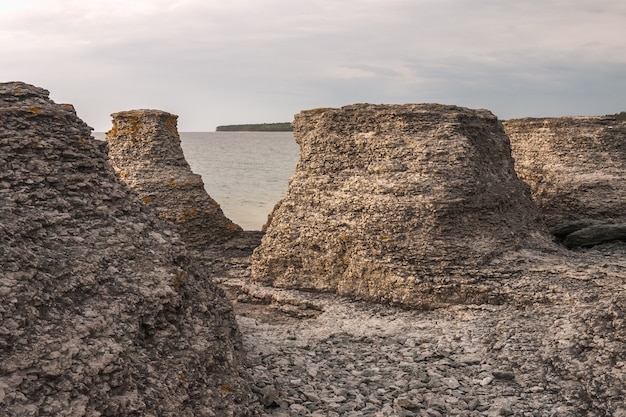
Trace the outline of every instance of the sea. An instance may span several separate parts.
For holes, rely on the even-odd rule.
[[[194,173],[201,175],[207,192],[221,207],[226,216],[245,230],[260,230],[265,223],[275,204],[285,196],[289,179],[293,174],[299,157],[299,149],[292,132],[180,132],[181,144],[185,157]],[[104,140],[105,132],[93,132],[96,139]]]

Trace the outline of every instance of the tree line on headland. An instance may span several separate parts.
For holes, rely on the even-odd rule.
[[[292,131],[292,126],[290,122],[282,122],[278,123],[272,123],[252,124],[230,125],[217,126],[216,131],[249,131],[272,132],[288,132]]]

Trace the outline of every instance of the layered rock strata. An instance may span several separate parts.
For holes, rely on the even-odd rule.
[[[22,83],[0,83],[0,298],[0,415],[5,416],[254,416],[253,396],[242,363],[242,347],[231,304],[202,271],[195,270],[178,235],[130,190],[117,176],[108,162],[103,144],[91,138],[91,128],[78,118],[72,106],[53,103],[46,90]]]
[[[516,177],[508,139],[495,116],[488,111],[433,104],[413,105],[363,105],[305,111],[295,116],[294,132],[301,149],[300,159],[285,198],[275,209],[261,244],[253,254],[252,276],[255,281],[277,286],[336,292],[345,295],[418,307],[427,307],[450,303],[501,302],[504,298],[485,281],[487,273],[484,267],[501,254],[526,247],[539,248],[551,247],[550,239],[540,224],[528,187]]]
[[[510,138],[515,165],[519,176],[531,186],[532,195],[546,223],[557,237],[568,246],[589,246],[613,240],[626,240],[626,142],[626,122],[617,120],[612,116],[600,117],[574,117],[510,120],[504,123],[505,130]]]
[[[241,232],[241,228],[224,215],[218,203],[207,194],[201,176],[193,173],[183,154],[177,129],[177,116],[166,112],[155,110],[133,110],[113,114],[113,127],[106,135],[109,158],[118,175],[136,191],[145,203],[155,208],[162,217],[176,224],[184,241],[192,247],[204,247],[208,245],[225,241]]]

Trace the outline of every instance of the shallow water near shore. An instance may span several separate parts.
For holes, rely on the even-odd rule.
[[[299,154],[299,148],[291,132],[180,132],[181,144],[185,157],[194,173],[201,175],[207,191],[211,197],[219,203],[226,216],[246,230],[260,230],[276,203],[285,196],[289,178],[294,173]],[[104,140],[105,134],[102,132],[94,132],[94,138]]]

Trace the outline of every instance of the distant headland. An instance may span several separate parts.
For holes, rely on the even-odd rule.
[[[291,122],[281,122],[279,123],[272,123],[252,124],[230,125],[217,126],[215,131],[250,131],[273,132],[289,132],[293,130]]]

